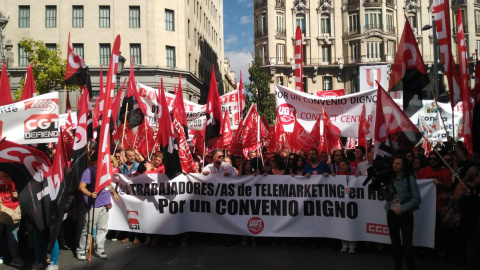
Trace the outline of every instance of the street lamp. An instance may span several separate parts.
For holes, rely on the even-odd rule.
[[[439,96],[439,87],[437,86],[438,82],[437,75],[438,77],[438,53],[437,48],[438,44],[436,30],[436,26],[435,22],[431,24],[433,25],[426,25],[422,27],[422,31],[430,30],[431,28],[433,31],[433,38],[434,58],[434,63],[433,86],[436,100]]]
[[[120,85],[120,79],[122,72],[123,74],[124,65],[126,61],[126,60],[121,54],[121,52],[119,52],[119,57],[117,69],[116,75],[117,83],[116,93],[118,93]]]

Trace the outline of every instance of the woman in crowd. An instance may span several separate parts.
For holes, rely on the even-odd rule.
[[[290,173],[292,176],[296,176],[297,175],[302,176],[304,165],[305,167],[305,160],[303,156],[299,155],[297,155],[294,159],[292,163],[292,167],[290,171]]]
[[[163,163],[163,156],[161,154],[157,154],[153,157],[152,162],[152,164],[155,168],[157,173],[165,173],[165,167]]]
[[[422,156],[418,156],[414,158],[412,164],[413,174],[416,179],[418,177],[418,173],[420,170],[421,169],[426,167],[427,166],[427,162],[425,158]]]
[[[274,155],[268,160],[270,161],[271,169],[266,173],[263,174],[266,175],[289,175],[289,173],[286,169],[286,167],[285,163],[283,159],[280,155]]]
[[[480,177],[480,166],[471,166],[467,172],[462,182],[458,183],[452,196],[451,201],[460,205],[461,217],[459,229],[459,263],[461,267],[466,267],[466,269],[478,269],[474,265],[477,252],[478,238],[480,230],[479,222],[480,214],[480,199],[479,195]]]
[[[336,150],[334,150],[331,156],[330,171],[331,169],[332,175],[335,174],[339,171],[339,164],[341,160],[345,160],[347,159],[345,154],[344,154],[342,150],[338,149]]]
[[[401,270],[402,258],[405,258],[409,270],[415,269],[415,264],[412,244],[414,225],[413,211],[419,209],[421,198],[418,186],[415,178],[411,172],[405,157],[401,156],[396,156],[393,160],[392,168],[393,172],[393,179],[385,186],[385,194],[386,202],[385,209],[387,212],[387,222],[391,241],[394,260],[394,270]]]

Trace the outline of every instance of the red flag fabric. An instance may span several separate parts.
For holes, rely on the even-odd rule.
[[[358,134],[358,140],[357,145],[365,147],[365,149],[368,149],[369,145],[367,138],[366,140],[366,135],[370,134],[369,128],[370,130],[370,124],[367,119],[366,116],[366,111],[365,104],[363,104],[361,113],[359,121]]]
[[[220,133],[220,137],[218,141],[217,142],[217,148],[227,150],[230,145],[233,139],[232,134],[230,119],[229,112],[228,108],[225,112],[225,113],[222,125],[222,129]]]
[[[245,98],[243,88],[243,84],[242,73],[240,70],[240,78],[238,94],[239,98],[238,97],[239,115],[239,119],[243,118],[242,117],[243,110],[245,109]]]
[[[429,78],[425,67],[424,62],[418,47],[416,38],[413,32],[410,24],[405,15],[405,26],[397,50],[390,77],[389,86],[390,91],[399,81],[403,81],[403,106],[404,110],[408,107],[411,99],[416,95],[420,101],[422,98],[422,91],[429,83]]]
[[[112,140],[116,141],[117,140],[122,140],[122,134],[123,136],[123,141],[124,145],[123,147],[124,149],[129,148],[134,148],[135,135],[134,131],[127,126],[125,126],[125,131],[124,129],[124,125],[122,124],[113,132],[112,136]]]
[[[115,129],[117,128],[116,124],[117,124],[119,108],[120,108],[120,103],[122,95],[122,94],[126,80],[127,79],[125,79],[119,91],[115,97],[112,103],[112,117]]]
[[[347,149],[355,149],[356,145],[355,138],[353,137],[348,137],[347,140],[345,147]]]
[[[72,48],[70,44],[70,33],[68,39],[68,48],[66,68],[65,77],[65,84],[69,85],[73,85],[86,86],[89,92],[90,99],[92,96],[92,90],[89,71],[88,67],[84,61]]]
[[[100,101],[99,103],[100,98],[98,96],[95,101],[94,111],[93,118],[93,127],[94,131],[99,125],[100,111]]]
[[[115,85],[115,81],[113,77],[117,70],[120,45],[120,36],[117,34],[111,54],[109,67],[107,75],[107,82],[104,101],[104,108],[102,114],[102,124],[100,129],[99,140],[97,170],[94,192],[99,192],[111,183],[112,171],[112,166],[110,160],[110,120],[112,112],[111,106]]]
[[[194,138],[192,140],[192,144],[193,144],[195,149],[198,149],[200,153],[204,153],[205,143],[205,129],[206,125],[203,126],[205,127],[201,130],[195,130],[194,134]]]
[[[2,69],[0,77],[0,106],[8,105],[9,104],[13,103],[11,92],[10,84],[6,70],[5,62],[3,61]]]
[[[186,115],[184,102],[183,95],[183,91],[181,85],[181,75],[180,73],[178,89],[176,90],[175,95],[176,95],[172,111],[174,121],[177,120],[182,127],[184,131],[184,134],[187,135],[188,133],[188,127]]]
[[[255,149],[259,147],[261,143],[260,138],[264,138],[266,135],[265,129],[259,129],[259,122],[260,120],[256,108],[256,104],[252,104],[246,117],[244,121],[241,121],[242,125],[238,127],[237,131],[236,138],[232,140],[232,144],[230,148],[230,153],[235,155],[239,155],[243,153],[243,149]]]
[[[403,149],[402,148],[410,150],[415,146],[422,137],[421,133],[418,129],[379,84],[377,92],[377,98],[375,122],[375,144],[374,157],[391,155],[393,150]]]
[[[299,25],[296,29],[295,40],[295,85],[296,85],[295,89],[299,91],[304,92],[303,85],[303,52],[302,33]]]
[[[70,104],[69,92],[71,91],[67,90],[66,93],[66,105],[65,110],[66,108],[66,113],[71,113],[72,111],[71,102]]]
[[[129,79],[127,87],[128,89],[125,94],[120,111],[119,119],[122,124],[125,120],[125,114],[127,114],[126,120],[128,124],[131,128],[135,128],[143,122],[143,119],[146,114],[146,106],[141,99],[137,90],[136,85],[134,74],[133,65],[131,63]],[[131,62],[133,63],[133,56]],[[128,111],[126,110],[128,106]]]
[[[435,17],[436,29],[438,40],[438,45],[441,52],[442,60],[444,64],[444,68],[447,79],[451,105],[452,109],[461,99],[460,78],[455,63],[452,52],[451,37],[450,8],[449,0],[437,0],[433,2],[433,8]]]
[[[99,110],[102,111],[103,111],[105,95],[105,88],[103,82],[103,73],[102,66],[100,66],[99,83]]]
[[[22,95],[20,99],[22,101],[36,96],[36,89],[34,81],[33,72],[32,70],[33,64],[32,62],[30,65],[27,65],[27,71],[25,79],[24,86],[22,91]]]
[[[277,119],[275,123],[275,124],[271,129],[268,135],[268,139],[269,143],[268,148],[269,153],[279,154],[284,151],[285,143],[284,145],[285,139],[283,124]]]
[[[463,107],[463,121],[462,134],[464,138],[464,145],[468,150],[471,155],[473,146],[472,141],[472,113],[471,94],[471,90],[469,86],[468,61],[468,54],[466,44],[464,28],[461,10],[460,8],[457,13],[457,25],[458,29],[457,36],[459,55],[460,73],[461,78],[460,82],[461,96]]]
[[[307,152],[312,148],[316,148],[316,143],[310,135],[303,127],[299,122],[297,118],[296,117],[294,127],[291,138],[290,144],[290,148],[292,152],[296,152],[302,150]]]
[[[73,123],[72,118],[70,113],[69,112],[67,119],[64,126],[61,127],[62,131],[64,147],[65,151],[66,151],[67,159],[70,160],[72,156],[74,140],[73,127]]]
[[[139,127],[137,131],[134,147],[135,148],[137,148],[140,153],[144,156],[148,158],[153,148],[155,143],[153,130],[150,126],[146,118],[144,118],[144,122]]]
[[[324,109],[322,109],[323,111],[323,118],[324,129],[323,129],[326,145],[328,152],[330,152],[333,150],[338,149],[342,149],[342,144],[340,139],[341,133],[340,129],[333,124],[330,119],[328,115]]]
[[[222,114],[221,109],[220,101],[215,74],[214,66],[212,65],[210,84],[206,112],[207,123],[206,130],[205,139],[207,147],[212,147],[217,141],[220,134]]]
[[[157,97],[157,101],[159,105],[158,126],[157,136],[156,140],[162,151],[164,155],[164,160],[165,172],[167,176],[171,179],[173,178],[182,172],[182,168],[178,151],[178,147],[175,141],[174,127],[173,126],[168,108],[167,102],[165,96],[163,85],[163,79],[161,79],[161,88],[159,85],[159,94]]]

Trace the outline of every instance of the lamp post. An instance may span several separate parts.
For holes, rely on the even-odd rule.
[[[121,52],[119,52],[119,57],[117,69],[116,76],[117,82],[116,93],[114,94],[117,94],[119,90],[120,84],[120,80],[122,72],[123,74],[124,65],[126,61],[126,60],[121,54]]]
[[[433,33],[433,38],[434,58],[434,64],[433,85],[435,96],[435,98],[439,99],[439,87],[437,86],[438,82],[438,53],[437,49],[438,45],[436,30],[436,26],[435,22],[431,24],[433,25],[426,25],[422,27],[422,31],[424,31],[432,29]]]

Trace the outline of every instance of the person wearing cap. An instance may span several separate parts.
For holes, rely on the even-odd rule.
[[[107,258],[104,248],[105,244],[106,235],[108,231],[108,226],[109,210],[111,207],[111,195],[117,203],[120,198],[110,183],[109,185],[99,192],[94,192],[97,169],[96,167],[97,153],[95,152],[90,157],[91,165],[83,172],[78,189],[84,196],[84,205],[87,209],[85,220],[79,243],[76,251],[77,259],[80,260],[86,260],[86,252],[90,244],[90,230],[92,227],[92,221],[97,228],[95,241],[96,247],[95,254],[99,257],[103,259]]]

